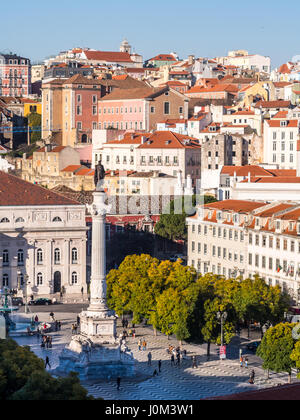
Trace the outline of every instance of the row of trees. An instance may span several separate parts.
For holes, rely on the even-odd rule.
[[[194,268],[183,266],[180,261],[173,263],[169,261],[161,261],[148,255],[133,255],[126,257],[118,269],[110,271],[107,277],[108,295],[108,301],[111,308],[120,316],[125,312],[133,312],[133,321],[138,324],[144,319],[148,319],[155,329],[167,335],[175,334],[179,341],[190,339],[196,340],[201,343],[208,342],[208,354],[210,343],[221,343],[220,328],[217,313],[226,311],[228,315],[224,331],[224,342],[229,343],[235,334],[238,323],[255,321],[263,325],[269,323],[273,326],[284,319],[284,313],[289,305],[289,297],[281,292],[281,288],[267,285],[264,280],[259,278],[242,280],[230,279],[211,274],[202,275],[198,276]]]
[[[0,340],[0,400],[21,400],[25,401],[50,400],[92,400],[93,398],[88,396],[86,390],[82,387],[76,374],[71,374],[65,378],[53,378],[45,369],[43,360],[39,359],[28,347],[22,347],[12,340]]]
[[[257,353],[263,360],[263,367],[268,373],[269,378],[269,371],[273,371],[278,373],[285,372],[289,374],[289,382],[291,382],[292,369],[295,368],[300,369],[300,324],[280,323],[268,330],[264,336],[260,346],[257,351]],[[300,374],[298,376],[300,379]]]

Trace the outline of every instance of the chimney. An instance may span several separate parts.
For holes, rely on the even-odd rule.
[[[145,144],[147,140],[147,137],[146,136],[142,136],[141,139],[141,144]]]
[[[251,174],[249,171],[248,176],[248,183],[252,182],[251,181]]]
[[[111,170],[113,171],[110,171],[110,175],[112,178],[115,174],[115,171]]]

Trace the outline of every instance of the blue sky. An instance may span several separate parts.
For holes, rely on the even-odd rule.
[[[250,53],[257,53],[271,57],[273,67],[283,63],[300,53],[299,32],[300,1],[294,0],[284,3],[277,0],[253,0],[249,1],[223,0],[152,0],[151,2],[143,0],[112,0],[108,1],[94,0],[79,1],[75,0],[52,0],[47,2],[32,0],[25,2],[21,0],[14,0],[14,2],[5,1],[1,6],[1,28],[0,51],[5,52],[12,51],[36,61],[63,50],[78,46],[110,51],[118,50],[122,40],[125,36],[134,48],[147,59],[159,53],[177,52],[183,58],[190,54],[211,57],[225,55],[229,49],[248,49]]]

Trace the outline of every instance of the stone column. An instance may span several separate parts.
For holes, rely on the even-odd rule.
[[[107,207],[105,204],[105,193],[101,191],[96,191],[94,194],[92,234],[92,264],[91,273],[90,296],[91,298],[88,312],[96,312],[104,314],[108,314],[109,312],[106,301],[107,294],[106,277],[106,215]]]

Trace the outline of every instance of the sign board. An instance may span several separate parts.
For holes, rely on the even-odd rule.
[[[4,316],[1,313],[0,315],[0,339],[6,339],[6,324]]]
[[[222,360],[226,359],[226,346],[221,346],[220,349],[220,359]]]

